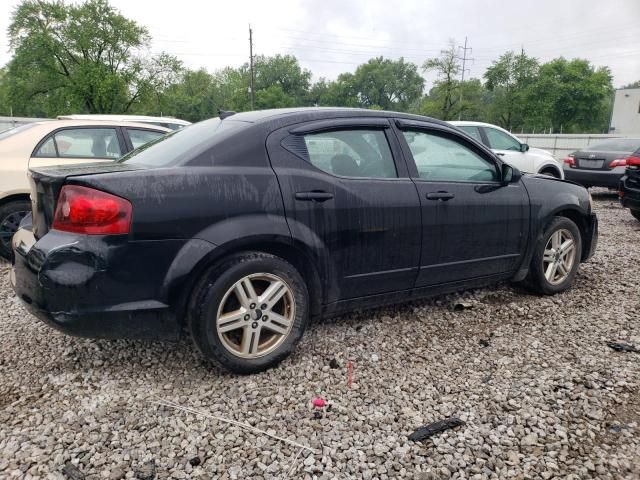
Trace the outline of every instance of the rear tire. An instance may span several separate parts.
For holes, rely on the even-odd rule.
[[[31,210],[31,203],[26,200],[16,200],[0,206],[0,257],[10,260],[12,255],[11,246],[11,240],[19,225],[22,220]]]
[[[195,345],[206,358],[231,371],[244,374],[260,372],[276,365],[289,355],[301,338],[309,321],[308,306],[308,290],[303,278],[293,266],[281,258],[261,252],[246,252],[231,256],[209,270],[196,288],[191,305],[189,319],[189,329]]]
[[[540,174],[553,177],[556,178],[561,178],[561,177],[560,173],[556,170],[552,168],[547,168],[540,171]]]
[[[565,217],[555,217],[549,224],[535,247],[534,254],[531,263],[528,276],[525,284],[537,292],[546,295],[551,295],[565,291],[572,285],[579,267],[582,251],[582,245],[580,231],[573,221]]]
[[[640,220],[640,210],[636,210],[632,209],[630,211],[632,216],[638,220],[639,222]]]

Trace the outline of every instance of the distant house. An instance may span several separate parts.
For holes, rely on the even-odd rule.
[[[616,90],[614,99],[614,103],[609,128],[610,133],[627,135],[632,134],[640,134],[640,88],[629,88]]]

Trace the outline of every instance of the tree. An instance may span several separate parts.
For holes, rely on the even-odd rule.
[[[422,94],[424,86],[424,80],[418,72],[418,67],[410,62],[405,62],[403,58],[395,61],[381,57],[376,57],[357,67],[353,75],[343,74],[338,78],[346,92],[351,91],[357,98],[359,106],[366,108],[374,108],[379,107],[386,110],[406,110],[410,108],[418,101]]]
[[[88,0],[84,3],[68,5],[61,1],[24,0],[14,12],[8,32],[14,55],[8,66],[9,88],[16,103],[15,112],[27,115],[35,113],[34,107],[47,116],[72,111],[82,111],[92,113],[104,113],[127,112],[137,103],[162,90],[175,81],[181,65],[177,59],[168,55],[149,56],[146,51],[149,47],[150,38],[146,29],[123,16],[105,0]]]
[[[532,119],[539,128],[547,127],[568,132],[599,132],[606,131],[608,124],[608,116],[613,89],[611,71],[606,67],[595,68],[587,60],[575,59],[569,61],[561,57],[544,64],[540,67],[538,76],[530,92],[527,103],[532,113]]]
[[[508,129],[515,127],[522,126],[524,119],[531,113],[526,102],[531,85],[535,82],[538,73],[539,65],[536,59],[528,56],[522,51],[520,55],[510,51],[504,54],[487,69],[484,75],[486,82],[486,87],[492,94],[492,105],[490,115],[495,122]]]
[[[623,86],[622,89],[629,89],[640,88],[640,80],[636,81],[627,85]]]
[[[461,69],[455,43],[452,39],[449,46],[446,50],[442,50],[439,57],[426,60],[422,66],[424,72],[435,71],[437,74],[437,78],[426,100],[423,104],[421,109],[421,113],[439,118],[443,120],[450,120],[456,118],[460,110],[459,99],[460,101],[460,82],[458,79]]]

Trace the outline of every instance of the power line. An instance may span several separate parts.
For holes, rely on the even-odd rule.
[[[255,102],[254,79],[254,63],[252,34],[252,30],[249,24],[249,41],[250,63],[250,85],[251,93],[250,91],[251,101],[251,109],[254,110],[255,108]]]
[[[462,111],[463,89],[464,80],[466,65],[467,60],[472,61],[475,59],[471,58],[467,58],[467,51],[472,52],[472,48],[467,46],[467,36],[465,36],[465,41],[464,46],[458,46],[458,48],[463,50],[462,65],[461,79],[460,92],[460,100],[459,98],[460,106],[458,120],[461,120]]]

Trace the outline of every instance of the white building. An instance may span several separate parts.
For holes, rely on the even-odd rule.
[[[640,134],[640,88],[633,88],[631,89],[622,89],[616,90],[615,95],[613,109],[609,129],[610,133],[626,135],[633,134]]]

